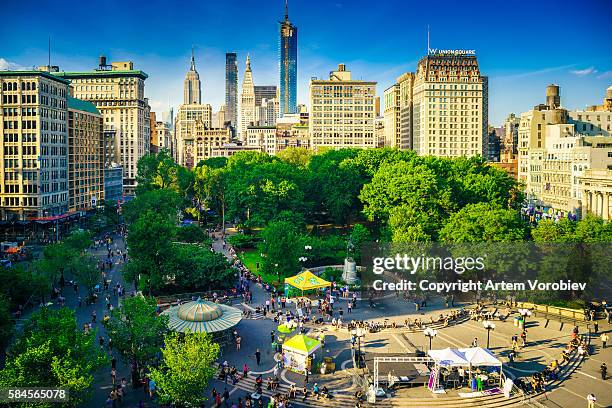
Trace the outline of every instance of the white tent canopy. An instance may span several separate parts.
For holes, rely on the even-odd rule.
[[[470,363],[466,358],[463,352],[456,349],[447,348],[440,350],[429,350],[428,355],[434,360],[436,364],[443,366],[468,366]]]
[[[478,347],[474,347],[470,348],[464,348],[457,350],[463,354],[471,366],[502,366],[502,362],[493,355],[489,349]]]

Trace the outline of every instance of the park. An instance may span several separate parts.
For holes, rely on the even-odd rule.
[[[3,284],[0,299],[0,342],[6,351],[0,372],[0,387],[54,387],[68,390],[67,407],[367,407],[440,407],[585,406],[588,393],[597,395],[596,407],[612,406],[605,369],[612,356],[604,341],[610,331],[611,312],[606,300],[610,293],[612,224],[590,215],[579,221],[567,219],[532,222],[522,216],[523,195],[517,181],[478,158],[435,159],[393,149],[312,151],[291,147],[275,156],[250,151],[204,161],[191,170],[178,166],[166,151],[145,156],[139,162],[137,196],[121,205],[101,208],[85,223],[33,251],[35,255],[0,269]],[[436,254],[457,261],[473,248],[487,252],[495,273],[474,268],[460,272],[417,270],[415,264],[385,266],[381,274],[374,271],[373,257],[389,258],[389,251],[430,248],[435,243]],[[57,403],[38,401],[30,406],[50,407]]]

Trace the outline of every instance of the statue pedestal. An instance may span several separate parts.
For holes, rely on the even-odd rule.
[[[354,260],[350,258],[346,258],[344,262],[344,266],[343,271],[342,278],[346,283],[350,284],[354,284],[358,282],[357,272],[357,268],[356,264]]]

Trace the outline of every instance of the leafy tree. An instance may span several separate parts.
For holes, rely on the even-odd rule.
[[[93,373],[107,362],[107,357],[95,343],[95,332],[85,333],[78,327],[73,311],[66,308],[55,310],[43,308],[33,314],[15,343],[11,348],[7,357],[5,368],[0,371],[0,387],[59,387],[68,389],[70,397],[70,404],[74,406],[83,406],[91,395],[93,383]]]
[[[446,224],[440,232],[440,237],[442,241],[459,243],[468,242],[508,242],[521,241],[525,239],[527,230],[526,225],[519,215],[517,211],[512,209],[505,209],[497,205],[489,203],[479,203],[477,204],[469,204],[456,213],[451,216]]]
[[[67,270],[75,277],[78,282],[86,288],[90,297],[93,295],[94,288],[96,284],[100,283],[101,278],[101,274],[98,269],[96,260],[91,255],[81,255],[72,259],[67,266]]]
[[[547,219],[539,221],[536,227],[531,230],[531,235],[536,243],[551,242],[575,242],[575,236],[576,222],[575,222],[565,218],[556,222]]]
[[[227,157],[212,157],[202,161],[198,164],[198,167],[204,165],[210,168],[215,169],[219,169],[224,167],[227,165],[228,159]]]
[[[42,258],[34,262],[34,267],[38,272],[40,274],[50,277],[52,282],[56,282],[59,277],[64,275],[66,268],[70,261],[79,254],[79,250],[63,242],[59,242],[45,246]]]
[[[302,147],[289,147],[278,152],[276,156],[280,158],[284,161],[293,165],[303,167],[307,167],[309,162],[313,155],[313,151],[309,149]]]
[[[277,273],[280,278],[290,276],[299,270],[299,258],[303,252],[304,248],[299,240],[300,236],[297,229],[292,223],[284,221],[270,222],[261,234],[263,241],[259,247],[260,252],[264,254],[263,263],[263,270],[270,273]]]
[[[148,154],[140,158],[137,164],[137,180],[138,184],[137,191],[139,193],[147,190],[156,189],[162,189],[170,187],[175,178],[178,166],[174,161],[170,154],[166,149],[162,149],[158,154]]]
[[[228,171],[224,168],[209,167],[206,165],[196,167],[195,171],[194,192],[195,198],[198,202],[201,210],[208,208],[214,209],[219,214],[221,214],[223,228],[225,228],[226,198],[228,187]],[[200,216],[200,211],[198,211],[198,220]]]
[[[151,367],[150,378],[156,383],[159,399],[162,404],[173,404],[184,407],[201,407],[206,400],[204,393],[207,384],[213,377],[216,370],[214,363],[218,357],[220,349],[218,344],[213,342],[211,336],[205,333],[189,333],[182,336],[176,333],[165,335],[164,342],[165,346],[162,350],[163,359],[160,368]]]
[[[127,224],[131,224],[138,219],[140,215],[148,211],[152,211],[168,217],[174,220],[178,219],[178,211],[182,201],[180,196],[176,192],[169,189],[146,191],[137,195],[135,199],[131,200],[122,207],[122,213]]]
[[[0,295],[0,350],[4,350],[8,344],[13,334],[14,328],[12,317],[10,310],[10,301],[7,297]]]
[[[352,229],[349,238],[353,246],[353,258],[357,261],[362,260],[362,255],[363,245],[367,242],[371,241],[372,239],[371,235],[368,229],[364,225],[360,224],[355,224]]]
[[[208,248],[193,244],[175,244],[167,257],[163,268],[166,274],[166,280],[175,284],[168,289],[174,293],[182,291],[206,291],[218,288],[226,288],[232,285],[234,273],[224,255],[217,252],[213,252]],[[165,285],[154,288],[158,291],[166,291]]]
[[[113,347],[123,356],[126,361],[135,363],[137,369],[153,363],[163,343],[163,335],[167,332],[168,316],[156,314],[156,298],[136,296],[125,298],[122,303],[122,307],[113,310],[106,325],[107,332],[113,343]]]
[[[164,282],[165,272],[163,266],[167,257],[170,256],[172,248],[171,243],[174,239],[176,229],[174,220],[167,215],[149,210],[146,210],[129,228],[129,233],[127,238],[127,242],[131,257],[130,263],[136,261],[132,267],[126,269],[124,276],[129,280],[135,281],[138,275],[148,278],[147,286],[150,294],[152,288],[163,286]]]
[[[204,231],[202,228],[196,225],[185,225],[177,228],[176,233],[176,239],[181,242],[190,243],[200,243],[210,245],[212,242],[210,238]]]

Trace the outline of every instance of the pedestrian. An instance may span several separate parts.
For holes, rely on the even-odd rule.
[[[607,366],[605,362],[600,366],[600,369],[602,380],[606,381],[607,377]]]
[[[248,374],[249,368],[247,364],[245,363],[243,366],[243,378],[246,378]]]
[[[586,399],[587,399],[587,404],[588,402],[587,408],[595,408],[595,403],[597,400],[594,394],[593,395],[592,393],[588,395]]]
[[[114,355],[112,355],[111,361],[111,365],[112,369],[116,369],[116,365],[117,361]]]
[[[259,349],[257,348],[255,353],[256,361],[257,365],[259,366],[260,365],[261,353]]]
[[[116,369],[114,368],[111,369],[111,374],[112,384],[115,385],[116,381]]]
[[[596,320],[594,323],[594,333],[598,333],[598,323]]]
[[[607,333],[602,333],[602,336],[601,334],[600,339],[602,343],[602,348],[605,349],[606,347],[606,345],[609,339],[609,337]]]
[[[224,403],[226,408],[229,406],[229,391],[225,387],[223,394]]]
[[[352,313],[352,308],[353,306],[352,301],[349,300],[347,304],[347,313],[350,314]]]
[[[275,339],[275,332],[273,331],[272,330],[270,335],[271,339],[271,343],[274,343]]]
[[[478,341],[476,337],[475,337],[472,343],[472,347],[478,347]]]
[[[93,311],[92,312],[91,316],[92,318],[92,323],[96,323],[97,315],[95,310]]]
[[[236,350],[240,350],[241,341],[241,337],[239,336],[240,335],[236,336]]]

